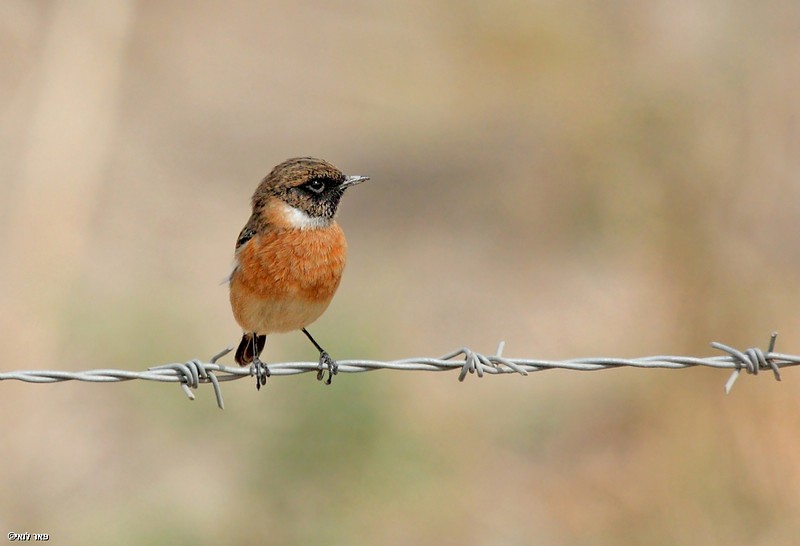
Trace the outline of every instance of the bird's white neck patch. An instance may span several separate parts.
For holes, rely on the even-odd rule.
[[[303,230],[308,229],[315,229],[326,228],[331,224],[331,220],[327,218],[315,217],[309,215],[300,209],[287,204],[283,202],[283,209],[284,218],[289,225],[294,228]]]

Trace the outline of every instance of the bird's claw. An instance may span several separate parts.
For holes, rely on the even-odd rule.
[[[333,375],[338,375],[338,365],[336,361],[330,357],[330,355],[325,351],[320,352],[319,367],[317,374],[317,380],[323,380],[324,374],[327,368],[328,373],[328,377],[325,381],[325,385],[331,385]]]
[[[262,386],[266,385],[267,379],[271,374],[269,369],[266,364],[261,361],[257,356],[253,361],[252,366],[252,375],[255,375],[256,379],[256,385],[258,391]]]

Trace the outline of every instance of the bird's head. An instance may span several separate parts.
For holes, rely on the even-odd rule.
[[[323,160],[307,157],[288,159],[276,166],[262,181],[254,193],[252,201],[253,213],[262,215],[265,221],[277,227],[282,227],[306,229],[327,227],[333,221],[341,198],[347,188],[369,179],[364,176],[347,176],[334,166]]]

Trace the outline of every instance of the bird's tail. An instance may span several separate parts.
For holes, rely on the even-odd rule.
[[[252,333],[245,333],[243,336],[235,354],[235,361],[241,366],[246,366],[252,363],[254,359],[260,355],[265,345],[266,335],[259,335]]]

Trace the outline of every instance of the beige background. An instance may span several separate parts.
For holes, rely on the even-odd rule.
[[[669,354],[711,355],[710,341],[765,347],[770,331],[779,330],[778,350],[800,353],[797,279],[800,274],[800,12],[795,2],[493,2],[475,1],[205,2],[6,0],[0,4],[0,335],[4,369],[130,369],[209,356],[239,339],[220,280],[228,273],[235,237],[247,218],[249,196],[264,173],[288,156],[313,155],[374,180],[347,193],[339,214],[352,249],[345,278],[330,310],[311,330],[335,357],[381,359],[438,355],[463,345],[490,353],[504,339],[508,356],[551,358]],[[340,377],[326,389],[310,375],[276,379],[258,394],[249,380],[223,385],[228,409],[220,413],[207,386],[191,404],[176,386],[135,382],[111,385],[3,383],[0,531],[47,532],[54,544],[162,543],[441,544],[788,544],[800,534],[800,375],[790,368],[778,384],[767,374],[741,378],[730,397],[721,392],[728,373],[707,370],[566,372],[456,380],[456,374],[378,372]],[[315,351],[299,333],[269,339],[267,361],[313,360]]]

